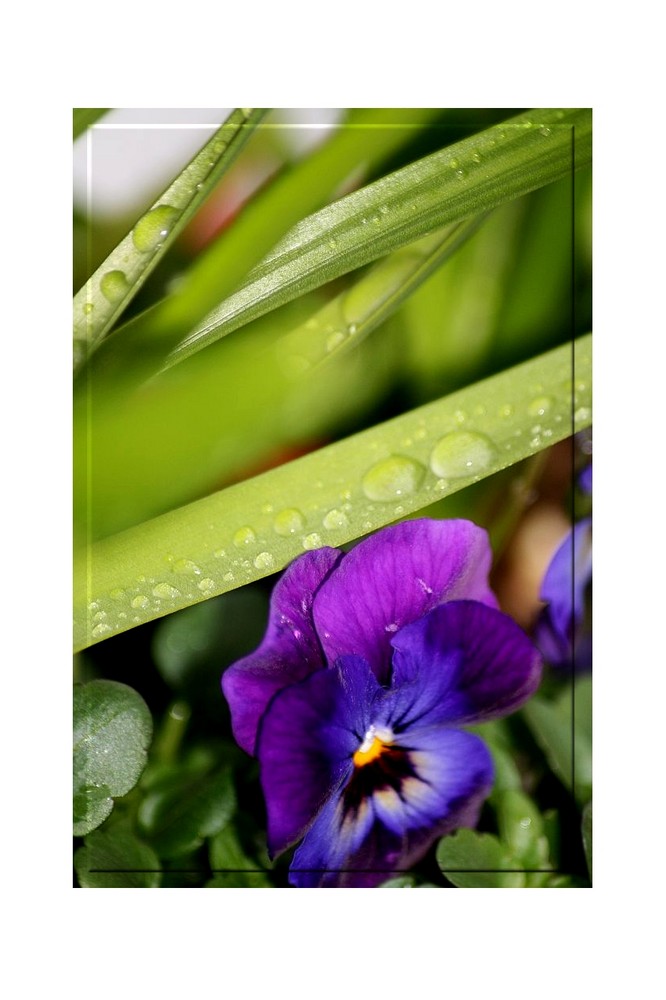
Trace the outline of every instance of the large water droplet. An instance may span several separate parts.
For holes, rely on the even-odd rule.
[[[200,581],[197,585],[199,590],[203,592],[208,592],[214,589],[215,585],[214,580],[206,577]]]
[[[340,529],[346,527],[348,524],[348,519],[344,511],[334,508],[325,515],[323,519],[323,524],[326,529],[331,530]]]
[[[129,285],[126,276],[122,270],[111,270],[103,275],[100,281],[100,289],[105,298],[112,303],[120,301],[127,293],[129,289]]]
[[[456,431],[445,436],[438,442],[430,456],[430,466],[435,475],[443,477],[457,478],[477,475],[487,470],[492,463],[496,452],[494,445],[487,437],[476,432],[464,431]]]
[[[254,558],[254,567],[260,570],[268,569],[274,566],[274,558],[272,554],[267,551],[262,551]]]
[[[301,512],[294,508],[288,508],[281,511],[275,516],[273,524],[274,529],[280,536],[287,536],[299,532],[305,526],[305,520]]]
[[[418,462],[405,456],[394,455],[378,462],[369,469],[362,481],[362,487],[365,494],[369,499],[381,501],[390,501],[402,496],[413,494],[419,489],[425,474],[425,468]]]
[[[249,526],[244,526],[237,530],[233,537],[233,542],[236,547],[242,548],[255,542],[256,540],[256,536],[254,530]]]
[[[168,205],[159,205],[146,214],[137,224],[132,233],[133,243],[140,252],[149,252],[160,246],[170,231],[178,215],[177,210]]]
[[[91,633],[94,638],[98,638],[112,631],[111,626],[105,623],[100,623],[93,628]]]
[[[144,595],[139,594],[131,600],[131,606],[136,609],[145,608],[149,603],[149,599]]]
[[[158,598],[169,599],[173,599],[180,596],[180,591],[176,588],[165,582],[156,585],[152,591],[153,595]]]

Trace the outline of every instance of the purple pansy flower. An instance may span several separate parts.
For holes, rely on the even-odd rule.
[[[591,639],[582,630],[585,612],[585,594],[592,577],[592,517],[586,517],[573,526],[557,549],[547,569],[541,586],[540,599],[546,603],[537,623],[535,639],[546,660],[554,667],[574,666],[577,670],[591,667]],[[590,494],[592,486],[592,473],[590,464],[580,474],[579,485],[583,491]]]
[[[231,708],[234,735],[241,746],[258,757],[268,816],[268,848],[272,857],[302,840],[293,857],[289,879],[294,886],[371,887],[418,861],[435,839],[459,827],[474,825],[493,781],[492,759],[484,743],[461,726],[502,716],[517,709],[536,689],[542,672],[539,654],[520,628],[499,610],[487,581],[492,556],[485,531],[466,521],[435,521],[423,519],[392,526],[361,542],[346,555],[328,547],[303,555],[288,568],[274,589],[267,632],[258,650],[232,665],[223,676],[223,689]]]

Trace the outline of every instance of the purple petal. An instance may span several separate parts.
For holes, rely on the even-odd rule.
[[[552,663],[571,662],[573,658],[573,649],[576,628],[583,619],[585,591],[592,575],[591,519],[587,518],[579,522],[565,538],[553,556],[543,581],[540,598],[547,603],[537,630],[537,640],[547,659]]]
[[[456,601],[440,606],[418,621],[403,628],[393,639],[394,655],[393,684],[395,700],[389,722],[394,731],[411,735],[411,727],[448,723],[462,724],[497,718],[515,710],[535,692],[541,678],[541,660],[535,647],[512,619],[500,612],[476,601]]]
[[[318,671],[299,683],[286,688],[273,699],[261,723],[257,747],[268,818],[268,844],[271,855],[277,854],[299,839],[342,780],[346,780],[353,770],[352,757],[361,743],[369,725],[368,717],[375,695],[382,691],[366,663],[350,656],[336,669]]]
[[[294,857],[289,880],[298,887],[371,887],[410,867],[419,860],[437,838],[462,826],[471,826],[476,823],[483,801],[490,791],[493,773],[489,752],[478,737],[459,731],[442,729],[421,733],[412,741],[413,747],[409,754],[415,775],[404,780],[399,792],[390,787],[381,788],[362,800],[357,809],[349,809],[350,784],[334,793],[312,826]]]
[[[315,599],[313,613],[316,628],[329,664],[346,654],[357,654],[367,661],[381,682],[387,681],[390,670],[392,637],[403,626],[416,620],[444,601],[472,598],[496,608],[497,602],[488,585],[487,578],[491,562],[491,552],[486,532],[470,522],[462,520],[441,521],[421,519],[409,521],[387,528],[362,542],[349,552],[320,588]]]
[[[254,752],[259,721],[272,697],[281,689],[302,679],[325,665],[312,619],[312,604],[316,591],[341,557],[341,552],[331,548],[323,548],[300,556],[287,569],[273,590],[267,632],[260,646],[252,653],[231,665],[223,675],[222,688],[231,710],[234,738],[249,754]]]
[[[588,494],[592,494],[592,464],[588,464],[580,473],[578,481],[579,488],[584,492]]]

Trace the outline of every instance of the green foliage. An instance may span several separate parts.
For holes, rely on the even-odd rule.
[[[181,764],[156,769],[149,777],[146,793],[141,803],[138,814],[139,829],[146,840],[157,850],[161,857],[170,858],[191,853],[225,826],[235,809],[235,793],[229,769],[221,766],[219,759],[207,749],[197,748]]]
[[[86,837],[83,846],[75,852],[74,865],[80,885],[85,888],[157,888],[161,882],[160,860],[152,848],[138,839],[127,825],[117,824],[103,830],[97,830]]]
[[[536,741],[542,749],[553,771],[567,788],[573,791],[578,802],[583,805],[590,799],[592,780],[592,743],[591,678],[587,676],[577,680],[572,687],[566,688],[554,701],[547,701],[541,697],[535,697],[524,707],[523,713]]]
[[[113,810],[113,799],[127,794],[137,782],[146,764],[147,752],[152,736],[152,719],[147,705],[135,691],[126,685],[106,680],[95,680],[83,685],[76,685],[74,689],[74,835],[83,835],[89,833],[101,824]]]

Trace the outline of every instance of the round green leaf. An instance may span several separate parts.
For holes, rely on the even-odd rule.
[[[520,867],[508,853],[497,837],[489,834],[480,834],[470,829],[461,829],[451,836],[444,837],[439,843],[436,856],[438,864],[446,878],[456,886],[467,888],[480,887],[484,888],[499,887],[525,887],[525,873],[514,870]]]
[[[133,788],[145,766],[148,748],[152,735],[152,719],[147,706],[139,694],[127,685],[105,680],[96,680],[84,685],[76,685],[74,689],[74,760],[74,836],[84,836],[99,826],[113,809],[113,798],[127,794]]]
[[[83,846],[75,853],[74,864],[78,879],[82,888],[153,888],[159,886],[161,878],[159,859],[151,847],[142,842],[123,824],[117,824],[109,829],[95,831],[86,838]]]

